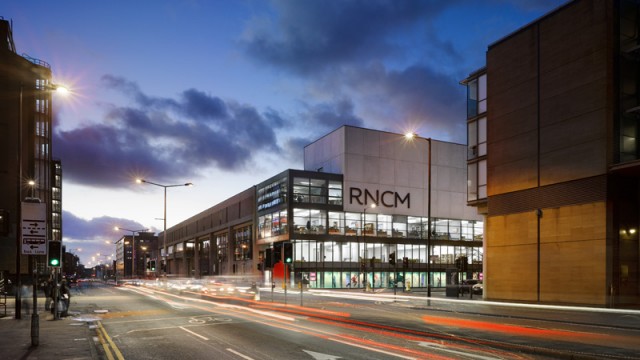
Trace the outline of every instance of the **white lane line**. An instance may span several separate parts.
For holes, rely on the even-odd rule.
[[[329,338],[329,340],[330,340],[351,346],[360,348],[365,349],[371,351],[377,352],[395,357],[396,357],[409,360],[413,360],[417,359],[415,357],[405,356],[400,354],[394,353],[380,349],[375,348],[363,345],[356,344],[351,342],[338,339],[334,338]]]
[[[254,359],[250,357],[236,351],[230,348],[227,348],[226,350],[243,358],[247,360],[254,360]]]
[[[206,341],[209,340],[209,339],[192,331],[185,328],[181,326],[179,326],[179,328],[185,331]]]

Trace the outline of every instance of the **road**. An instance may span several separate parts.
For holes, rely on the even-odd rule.
[[[301,301],[299,291],[289,292],[285,295],[281,290],[262,289],[258,301],[254,294],[228,292],[203,294],[195,291],[173,291],[143,286],[87,288],[72,298],[85,313],[99,316],[96,330],[102,344],[98,350],[104,359],[399,359],[534,359],[583,358],[640,359],[640,317],[637,312],[614,312],[580,311],[537,307],[488,305],[482,302],[440,298],[427,301],[423,295],[415,296],[353,292],[312,291],[304,293]]]

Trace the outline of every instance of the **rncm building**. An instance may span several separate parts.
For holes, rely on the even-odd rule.
[[[279,262],[287,265],[287,277],[292,284],[302,281],[314,288],[337,288],[392,287],[397,280],[400,286],[423,287],[442,287],[461,278],[482,278],[483,247],[483,218],[466,204],[466,146],[419,137],[408,140],[404,135],[348,126],[343,126],[311,143],[304,150],[304,170],[286,170],[267,179],[253,187],[167,230],[167,272],[172,276],[246,275],[260,276],[265,283],[272,281],[273,270]],[[456,259],[466,259],[465,273],[456,277]],[[429,188],[429,168],[432,182]],[[432,153],[428,153],[430,142]]]
[[[580,304],[623,307],[640,305],[639,249],[640,209],[640,7],[637,1],[577,0],[568,3],[489,46],[486,55],[486,67],[478,70],[462,82],[468,89],[468,187],[467,201],[485,216],[486,234],[484,245],[484,295],[487,299]]]

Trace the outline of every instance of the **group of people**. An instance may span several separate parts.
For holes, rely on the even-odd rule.
[[[63,278],[57,287],[52,277],[50,278],[44,283],[43,290],[46,296],[45,305],[45,310],[50,311],[54,315],[57,309],[61,317],[66,317],[68,314],[71,295],[69,286],[67,280]],[[56,303],[56,297],[58,302]]]

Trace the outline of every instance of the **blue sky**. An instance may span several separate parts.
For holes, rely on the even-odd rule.
[[[178,223],[288,168],[302,168],[303,146],[344,124],[402,133],[411,130],[422,136],[466,144],[465,92],[459,81],[484,64],[487,46],[566,2],[562,0],[428,0],[416,1],[394,0],[237,0],[35,1],[2,1],[0,16],[12,21],[17,51],[50,63],[55,81],[73,89],[71,97],[54,99],[54,127],[53,154],[63,162],[63,240],[88,265],[94,265],[93,254],[115,254],[114,242],[127,232],[114,232],[113,227],[162,230],[163,188],[134,183],[137,176],[162,184],[193,182],[195,186],[168,189],[167,226]]]

